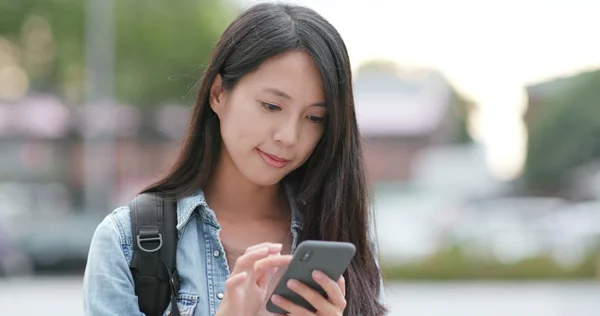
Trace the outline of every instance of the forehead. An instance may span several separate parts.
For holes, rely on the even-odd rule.
[[[274,90],[278,90],[290,96],[292,99],[308,103],[316,103],[325,101],[321,76],[311,56],[307,53],[300,51],[291,51],[280,55],[272,57],[263,62],[257,70],[245,76],[240,80],[239,85],[247,89],[263,91]]]

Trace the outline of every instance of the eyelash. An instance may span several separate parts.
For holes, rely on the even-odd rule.
[[[261,103],[262,107],[267,111],[271,112],[280,111],[281,109],[282,108],[278,106],[273,104],[262,102]],[[325,118],[316,116],[310,115],[306,117],[312,122],[315,123],[320,123],[324,121],[324,119]]]
[[[313,116],[308,116],[309,120],[314,123],[320,123],[324,121],[324,118],[323,117]]]
[[[271,112],[280,111],[281,109],[282,108],[278,106],[273,104],[262,102],[262,107],[266,110]]]

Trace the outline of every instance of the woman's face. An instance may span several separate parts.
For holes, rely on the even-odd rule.
[[[326,112],[325,99],[321,77],[310,55],[300,51],[291,51],[267,60],[255,71],[244,76],[229,93],[220,88],[220,77],[216,80],[211,89],[210,105],[220,119],[221,133],[224,146],[221,163],[231,163],[250,181],[259,185],[272,185],[277,183],[288,174],[303,164],[310,156],[323,134]]]

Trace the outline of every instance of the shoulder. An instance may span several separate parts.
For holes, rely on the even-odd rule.
[[[100,246],[105,251],[109,251],[118,247],[120,251],[122,251],[128,262],[130,262],[133,254],[132,233],[131,231],[130,210],[128,206],[123,206],[116,209],[106,216],[96,229],[92,241],[91,248],[98,248],[93,245]]]
[[[137,297],[135,293],[133,276],[130,271],[130,266],[133,250],[131,240],[129,207],[120,207],[107,215],[97,227],[91,242],[83,282],[83,298],[85,315],[143,315],[139,310]]]

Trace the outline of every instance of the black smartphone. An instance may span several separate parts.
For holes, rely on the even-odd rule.
[[[316,312],[315,308],[299,295],[294,292],[287,287],[288,280],[295,279],[307,285],[320,293],[327,298],[327,294],[314,280],[311,273],[315,270],[321,271],[332,279],[337,281],[346,269],[357,250],[352,243],[344,242],[321,241],[313,240],[306,240],[299,244],[294,253],[292,260],[276,286],[272,294],[276,294],[285,298],[298,305],[303,307],[312,312]],[[266,307],[269,312],[281,314],[286,314],[287,312],[274,304],[270,298]]]

